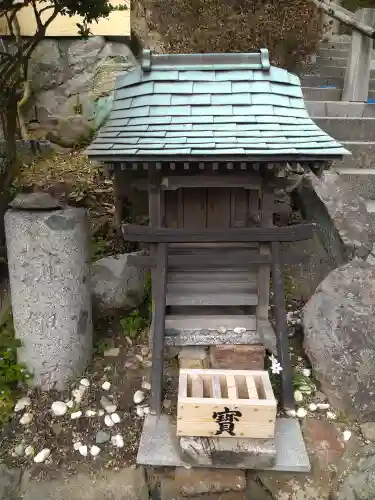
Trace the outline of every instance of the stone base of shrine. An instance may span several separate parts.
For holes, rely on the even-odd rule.
[[[159,417],[148,415],[145,420],[139,447],[137,459],[137,464],[158,467],[204,467],[282,471],[289,472],[309,472],[311,468],[298,420],[282,418],[276,420],[276,434],[274,440],[238,440],[241,452],[237,453],[228,460],[228,449],[222,450],[216,455],[211,453],[209,459],[206,453],[200,453],[198,448],[188,451],[186,444],[188,438],[184,438],[183,446],[185,450],[181,448],[180,439],[176,434],[176,428],[167,415]]]

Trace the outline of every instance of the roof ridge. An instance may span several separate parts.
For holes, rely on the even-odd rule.
[[[162,70],[223,70],[254,69],[266,71],[270,70],[269,52],[265,47],[255,52],[247,53],[224,53],[184,54],[155,54],[149,49],[144,49],[142,53],[142,58],[141,67],[144,72],[149,72],[153,69]]]

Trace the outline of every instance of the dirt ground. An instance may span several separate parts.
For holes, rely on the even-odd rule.
[[[73,474],[85,467],[93,471],[108,468],[116,470],[135,464],[143,417],[138,416],[133,398],[135,391],[142,390],[146,397],[141,406],[147,406],[149,391],[142,389],[142,381],[149,381],[151,356],[148,346],[148,331],[142,332],[131,346],[131,341],[116,325],[103,321],[101,327],[107,334],[102,336],[98,344],[100,352],[96,352],[92,362],[84,376],[91,382],[80,404],[76,403],[64,416],[54,416],[51,411],[51,406],[54,401],[68,401],[73,399],[70,392],[79,387],[82,376],[72,382],[70,391],[63,392],[50,392],[30,391],[23,394],[31,398],[31,405],[24,410],[14,414],[9,423],[0,430],[0,461],[10,467],[25,467],[33,464],[33,456],[27,456],[21,451],[32,445],[36,453],[45,448],[52,450],[50,456],[42,466],[33,466],[35,473],[42,471],[52,477],[56,474],[61,476],[62,469],[68,474]],[[166,363],[165,398],[171,402],[168,412],[173,412],[177,391],[177,360],[172,358]],[[110,428],[105,425],[104,415],[84,416],[87,410],[99,411],[102,407],[100,401],[103,395],[117,406],[116,412],[122,421]],[[113,436],[119,434],[124,437],[124,448],[116,448],[110,441],[100,444],[96,443],[96,434],[101,430]],[[90,449],[91,445],[96,445],[101,449],[99,455],[95,457],[90,456],[84,457],[72,446],[79,441]],[[33,419],[29,425],[21,425],[19,421],[24,412],[32,413]],[[113,347],[120,348],[117,356],[106,356],[106,351]],[[103,390],[101,386],[107,380],[112,385],[108,391]],[[71,413],[82,411],[82,416],[77,419],[71,419]]]

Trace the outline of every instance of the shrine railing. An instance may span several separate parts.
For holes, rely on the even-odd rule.
[[[129,263],[139,267],[150,267],[154,269],[152,280],[152,286],[154,290],[152,346],[152,379],[151,412],[158,415],[162,412],[164,354],[164,339],[167,277],[167,269],[174,266],[190,268],[205,267],[218,267],[229,264],[234,267],[243,267],[246,263],[271,265],[272,275],[272,287],[275,310],[275,328],[278,357],[283,369],[281,373],[282,383],[282,401],[284,409],[292,409],[294,405],[292,378],[292,368],[289,354],[288,339],[288,329],[286,319],[283,272],[282,268],[281,243],[305,240],[312,238],[315,224],[303,224],[284,227],[256,228],[243,228],[192,230],[165,228],[124,224],[121,229],[125,240],[134,242],[147,243],[151,244],[151,255],[140,255],[129,258]],[[245,243],[247,242],[270,243],[270,255],[258,254],[246,254],[239,258],[238,253],[232,261],[230,251],[225,257],[215,256],[202,257],[201,255],[168,255],[168,243]]]

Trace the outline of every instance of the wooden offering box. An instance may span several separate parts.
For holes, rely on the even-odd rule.
[[[177,418],[177,436],[251,438],[273,438],[275,433],[275,427],[277,404],[267,371],[223,370],[180,369]]]

